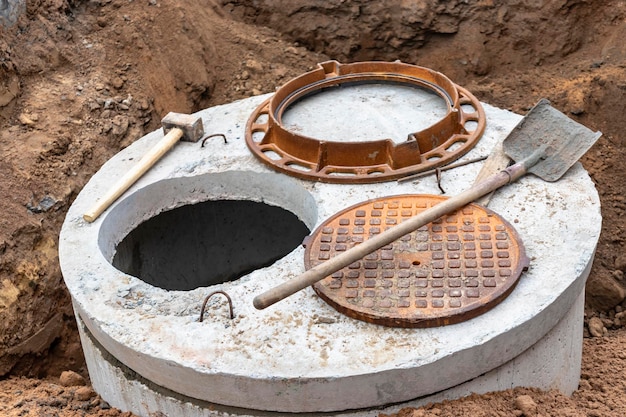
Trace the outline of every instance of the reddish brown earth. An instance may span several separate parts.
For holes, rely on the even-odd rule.
[[[68,294],[59,269],[57,255],[58,234],[67,208],[92,174],[116,152],[157,127],[167,111],[189,112],[269,91],[323,61],[400,60],[438,70],[477,95],[482,101],[523,114],[540,98],[545,97],[570,117],[605,134],[582,160],[598,188],[602,200],[603,229],[587,289],[587,311],[581,384],[571,399],[555,392],[518,389],[430,405],[419,410],[403,410],[401,416],[532,416],[625,416],[626,410],[624,301],[626,264],[624,218],[626,207],[626,121],[623,102],[626,92],[626,7],[625,1],[533,0],[465,2],[428,0],[375,2],[334,0],[323,2],[289,1],[109,0],[31,0],[15,26],[0,28],[0,378],[0,414],[10,416],[113,416],[128,415],[107,406],[90,390],[88,380],[73,386],[59,376],[68,369],[87,377]]]

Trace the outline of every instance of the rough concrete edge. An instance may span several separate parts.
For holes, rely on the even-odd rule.
[[[376,408],[339,412],[309,413],[291,413],[254,410],[225,406],[191,398],[158,385],[144,378],[120,362],[103,347],[90,333],[77,313],[76,316],[93,386],[108,403],[124,411],[130,411],[141,416],[150,417],[155,412],[165,412],[169,415],[205,416],[208,410],[210,416],[220,417],[231,416],[245,417],[250,416],[270,417],[291,415],[304,417],[313,416],[347,416],[362,417],[375,416],[382,412],[389,413],[396,412],[406,407],[418,407],[431,403],[461,398],[476,393],[478,394],[524,386],[531,386],[542,389],[556,389],[567,395],[571,395],[578,387],[582,354],[582,339],[582,330],[584,306],[584,289],[579,294],[574,304],[547,335],[517,357],[495,369],[463,383],[440,392],[398,404]],[[555,352],[563,359],[556,367],[554,361],[541,362],[536,359]],[[537,384],[532,385],[531,376],[539,373],[546,377]],[[525,374],[519,381],[514,380],[521,372]],[[547,363],[548,373],[540,372]],[[145,394],[155,400],[149,404]],[[559,349],[554,349],[554,341],[559,343]],[[526,366],[529,360],[537,367]]]

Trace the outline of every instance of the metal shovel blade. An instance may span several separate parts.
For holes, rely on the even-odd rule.
[[[512,159],[517,162],[525,159],[539,149],[543,149],[543,155],[533,166],[528,168],[527,171],[549,182],[557,181],[597,140],[601,136],[601,132],[594,132],[569,118],[565,115],[551,106],[547,99],[541,99],[529,112],[512,131],[503,142],[504,152]]]

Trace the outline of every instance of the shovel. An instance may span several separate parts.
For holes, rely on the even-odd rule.
[[[555,182],[601,137],[601,132],[594,132],[572,120],[551,106],[548,100],[542,98],[518,124],[503,142],[503,150],[515,163],[507,168],[477,183],[469,189],[434,206],[385,231],[318,265],[299,276],[265,292],[254,298],[253,303],[257,309],[263,309],[311,285],[409,233],[492,192],[505,185],[514,182],[527,173],[531,173],[546,181]]]

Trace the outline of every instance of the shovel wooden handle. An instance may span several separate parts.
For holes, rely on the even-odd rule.
[[[94,221],[114,202],[148,170],[166,153],[180,140],[183,135],[183,130],[177,128],[173,128],[152,148],[141,158],[139,162],[114,184],[104,196],[89,210],[83,216],[84,220],[90,223]]]
[[[526,173],[528,166],[528,161],[523,161],[508,168],[488,178],[456,196],[450,198],[420,213],[384,232],[375,236],[328,260],[314,267],[297,277],[275,287],[255,297],[252,304],[258,309],[263,309],[313,284],[384,246],[445,215],[456,210],[477,199],[517,179]]]

